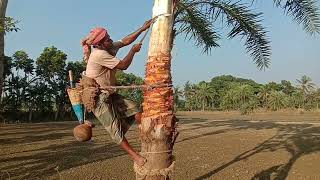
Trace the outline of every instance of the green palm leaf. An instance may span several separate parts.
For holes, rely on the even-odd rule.
[[[176,19],[174,23],[178,25],[180,25],[179,26],[175,35],[177,35],[181,33],[185,33],[185,39],[194,39],[196,43],[195,46],[199,47],[203,46],[203,52],[206,53],[210,53],[212,47],[217,47],[219,46],[217,42],[220,38],[219,37],[215,31],[212,31],[212,25],[207,19],[205,15],[196,7],[192,6],[192,4],[186,2],[182,2],[178,4],[178,10],[176,14]]]
[[[320,21],[319,10],[316,5],[316,1],[314,0],[286,0],[288,1],[280,0],[274,0],[274,4],[278,7],[283,8],[286,14],[292,16],[294,20],[295,21],[299,24],[302,24],[305,30],[311,34],[314,35],[312,34],[320,33]]]
[[[219,46],[217,42],[220,38],[217,32],[213,29],[213,25],[217,24],[222,25],[221,29],[226,27],[230,29],[228,36],[230,39],[238,36],[247,38],[245,44],[247,50],[253,58],[255,63],[259,69],[269,68],[271,51],[270,43],[266,35],[266,31],[260,23],[262,13],[254,13],[246,6],[239,3],[226,2],[219,0],[198,0],[194,1],[188,0],[184,0],[179,3],[177,11],[175,15],[176,21],[176,25],[180,25],[178,33],[184,33],[195,40],[197,46],[204,45],[204,52],[210,52],[211,48]]]

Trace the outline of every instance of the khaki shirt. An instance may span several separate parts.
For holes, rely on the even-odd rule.
[[[85,74],[87,77],[95,79],[98,84],[99,84],[101,89],[105,89],[108,86],[115,86],[116,84],[116,80],[115,76],[117,69],[115,68],[118,64],[120,61],[119,59],[112,55],[107,51],[95,48],[94,47],[89,57],[87,65]],[[113,46],[111,50],[109,50],[113,52],[112,53],[116,55],[118,51],[123,45],[122,41],[121,40],[119,41],[113,42]],[[112,94],[116,91],[112,89],[108,89],[110,90],[102,90],[102,92],[110,94]]]

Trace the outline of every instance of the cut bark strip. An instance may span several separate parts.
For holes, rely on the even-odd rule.
[[[147,89],[143,92],[144,94],[143,110],[140,133],[141,141],[141,151],[146,157],[147,161],[143,167],[135,167],[136,175],[137,179],[156,180],[165,180],[170,179],[169,175],[172,171],[174,165],[173,161],[172,150],[175,127],[175,119],[173,113],[173,89],[166,87],[160,87],[153,89]],[[171,71],[171,58],[172,26],[173,22],[172,11],[172,0],[162,1],[164,0],[155,0],[153,11],[153,17],[154,17],[160,14],[168,13],[172,16],[160,16],[153,26],[150,39],[148,57],[146,68],[144,85],[150,85],[156,83],[172,84]],[[164,153],[146,153],[149,152],[162,152],[164,151],[171,151]]]

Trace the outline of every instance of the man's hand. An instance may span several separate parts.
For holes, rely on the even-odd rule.
[[[131,51],[135,52],[135,53],[140,51],[142,44],[140,43],[138,44],[136,44],[132,46]]]
[[[119,62],[117,66],[116,67],[116,68],[121,70],[125,70],[129,67],[132,62],[133,58],[136,53],[140,51],[142,44],[143,43],[138,43],[140,44],[136,44],[132,46],[132,47],[125,58]]]
[[[144,25],[140,28],[144,31],[149,28],[152,23],[152,19],[148,20],[143,24]]]

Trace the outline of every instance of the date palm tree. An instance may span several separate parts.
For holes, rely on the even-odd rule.
[[[175,107],[174,105],[174,110],[177,111],[177,109],[179,106],[180,102],[180,98],[183,97],[183,92],[180,88],[179,86],[178,86],[174,88],[174,101]]]
[[[287,95],[282,92],[278,91],[271,91],[267,101],[268,108],[275,111],[278,110],[279,110],[288,106],[288,102],[289,100]]]
[[[248,1],[216,0],[154,0],[153,17],[159,16],[153,26],[150,40],[147,64],[146,66],[145,85],[161,84],[168,86],[172,84],[171,71],[171,52],[174,38],[179,35],[183,35],[188,39],[194,39],[195,45],[202,48],[204,53],[210,53],[211,49],[219,46],[218,40],[221,38],[214,25],[223,23],[229,30],[228,38],[241,37],[245,38],[245,47],[252,57],[254,62],[260,70],[269,67],[271,51],[270,44],[266,34],[267,32],[261,23],[262,17],[262,12],[254,13],[246,3],[252,3],[253,0]],[[168,179],[174,165],[172,153],[174,143],[177,136],[175,123],[176,119],[173,114],[173,91],[171,87],[160,87],[145,90],[144,94],[143,111],[141,129],[141,154],[146,157],[147,161],[143,167],[134,166],[137,175],[137,179]],[[294,20],[303,25],[304,29],[311,34],[315,34],[320,32],[320,24],[318,12],[314,0],[274,0],[275,6],[284,9],[287,14],[292,16]],[[169,16],[163,16],[163,14],[172,14]]]
[[[208,102],[213,99],[216,94],[216,93],[213,89],[208,83],[204,82],[202,82],[202,84],[201,82],[197,88],[197,92],[196,90],[198,101],[202,102],[201,103],[201,106],[203,112],[206,109],[204,108],[208,106]]]
[[[309,77],[305,75],[303,75],[300,80],[298,78],[297,80],[299,89],[302,91],[303,97],[303,108],[305,108],[305,106],[307,99],[308,95],[315,89],[315,85],[316,84],[312,83],[312,79]]]
[[[305,75],[304,75],[300,78],[302,79],[297,79],[298,85],[300,89],[301,89],[304,94],[308,94],[309,93],[313,90],[314,90],[315,86],[315,85],[316,84],[312,83],[312,79],[309,77]]]

